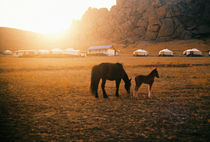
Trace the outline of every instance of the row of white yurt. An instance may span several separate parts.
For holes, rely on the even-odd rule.
[[[147,56],[149,53],[145,50],[141,49],[137,49],[139,50],[135,50],[133,53],[133,56]],[[159,51],[159,56],[173,56],[173,52],[171,50],[167,49],[162,49],[164,50]]]
[[[22,56],[27,55],[25,56],[41,55],[45,55],[52,54],[56,55],[60,54],[71,55],[75,55],[79,56],[79,55],[86,56],[86,53],[82,54],[84,53],[79,51],[81,50],[76,50],[72,48],[68,48],[63,50],[64,49],[57,48],[53,48],[55,49],[47,50],[19,50],[13,53],[15,54],[12,55],[17,56]],[[190,56],[202,56],[202,52],[195,48],[191,49],[188,49],[183,52],[183,55]],[[146,50],[140,49],[133,51],[133,56],[147,56],[149,54]],[[166,48],[160,51],[159,52],[159,56],[173,56],[173,51],[170,50]],[[10,50],[4,50],[2,53],[6,55],[11,55],[12,53],[12,51]],[[210,55],[210,49],[208,54]]]
[[[190,56],[202,56],[202,52],[195,48],[191,49],[189,49],[184,51],[183,54],[183,55]],[[166,48],[164,49],[159,51],[159,56],[171,56],[175,55],[172,53],[174,52]],[[147,56],[148,54],[148,52],[147,51],[142,49],[137,49],[139,50],[135,50],[133,53],[133,56]],[[209,50],[209,54],[210,56],[210,52]]]
[[[39,50],[19,50],[15,52],[14,53],[13,55],[17,57],[24,56],[29,56],[44,55],[50,55],[48,54],[57,55],[74,55],[79,56],[80,54],[80,50],[76,50],[72,48],[68,48],[63,50],[64,49],[57,48],[53,48],[55,49],[47,50],[43,49]]]
[[[38,51],[36,50],[17,50],[19,51],[15,51],[13,55],[13,56],[17,57],[28,56],[34,56],[38,55]]]
[[[76,50],[72,48],[68,48],[64,50],[63,53],[63,54],[70,55],[75,55],[79,56],[80,54],[80,50]]]
[[[55,48],[51,50],[51,53],[54,54],[60,54],[71,55],[75,55],[79,56],[80,54],[80,50],[78,50],[71,48],[64,49],[64,50],[59,48]]]
[[[195,48],[191,49],[189,49],[184,51],[183,54],[183,55],[190,56],[202,56],[202,52]]]

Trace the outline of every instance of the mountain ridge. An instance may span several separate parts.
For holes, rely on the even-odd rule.
[[[196,38],[205,37],[210,35],[210,1],[206,0],[198,0],[200,1],[192,0],[136,0],[116,0],[117,4],[110,9],[110,11],[104,8],[100,9],[90,8],[86,11],[81,20],[74,24],[74,28],[77,32],[73,38],[78,39],[89,42],[90,41],[103,40],[115,42],[121,42],[125,44],[135,43],[140,40],[163,41],[167,41],[177,39],[189,39]]]

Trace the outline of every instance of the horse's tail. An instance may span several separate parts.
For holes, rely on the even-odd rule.
[[[100,75],[99,77],[100,73],[98,70],[98,66],[94,66],[92,69],[91,76],[91,82],[90,89],[92,94],[95,94],[97,92],[98,86],[100,79]]]

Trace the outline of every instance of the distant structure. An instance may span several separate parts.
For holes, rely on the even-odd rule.
[[[4,50],[3,53],[5,55],[11,55],[12,53],[12,51],[10,50]]]
[[[147,56],[148,54],[148,52],[147,51],[142,49],[139,49],[133,52],[133,56]]]
[[[38,55],[38,51],[36,50],[19,50],[15,52],[14,52],[13,56],[18,57],[33,57],[37,55]]]
[[[88,48],[88,54],[91,55],[102,55],[111,56],[115,56],[119,55],[118,51],[111,45],[106,45],[104,46],[92,46]]]
[[[64,57],[77,56],[81,56],[85,57],[86,56],[86,52],[80,52],[80,50],[76,50],[72,48],[63,49],[57,48],[53,48],[55,49],[48,50],[44,49],[36,50],[19,50],[14,52],[13,56],[18,57]]]
[[[55,49],[51,49],[51,54],[56,55],[58,55],[63,54],[63,50],[59,48],[53,48]]]
[[[49,55],[50,53],[50,51],[48,50],[40,49],[42,50],[38,50],[38,54],[41,55]]]
[[[87,53],[83,51],[84,52],[80,52],[80,56],[82,57],[86,57],[87,55]]]
[[[160,51],[159,52],[159,56],[173,56],[173,52],[171,50],[164,48],[166,49],[164,49]]]
[[[188,49],[183,52],[183,55],[190,56],[202,56],[202,52],[199,50],[195,48],[191,49]]]
[[[68,48],[64,50],[63,53],[63,54],[67,55],[80,56],[81,55],[80,50],[77,50],[72,48]]]

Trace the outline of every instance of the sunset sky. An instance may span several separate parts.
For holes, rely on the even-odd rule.
[[[105,7],[109,9],[111,8],[111,6],[116,4],[116,0],[0,0],[0,27],[9,27],[43,33],[53,33],[58,32],[64,30],[68,28],[72,22],[72,20],[75,20],[80,19],[83,14],[88,8],[89,7],[101,8]]]

